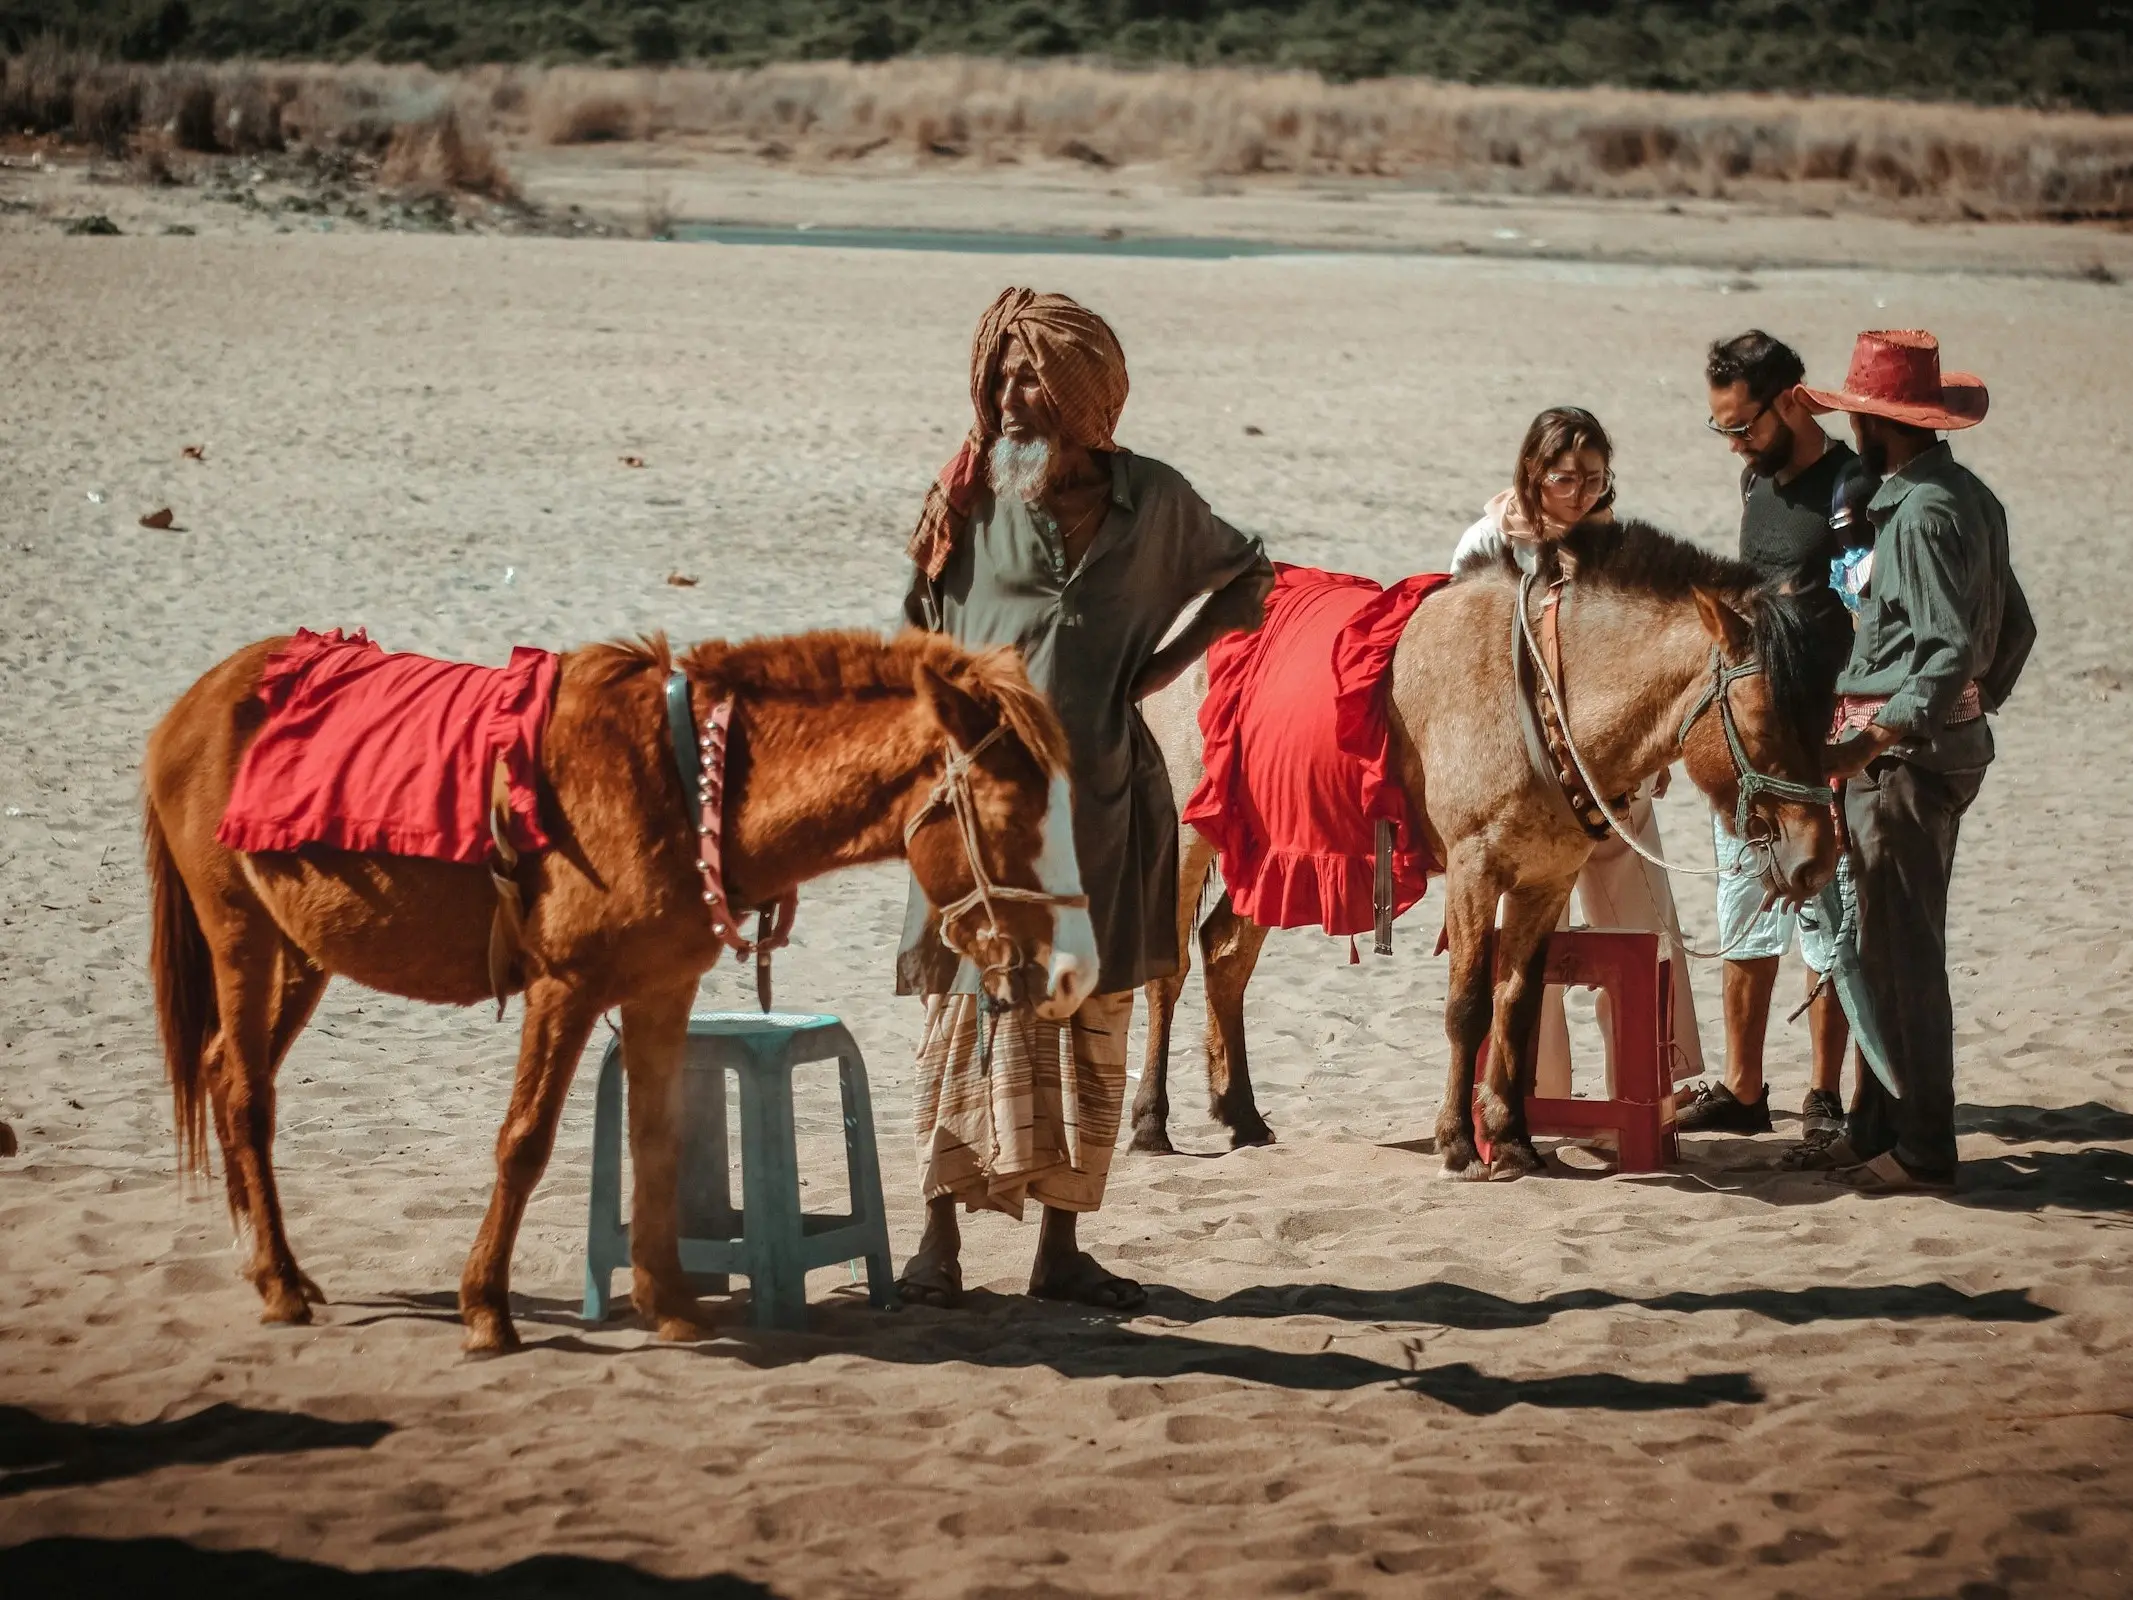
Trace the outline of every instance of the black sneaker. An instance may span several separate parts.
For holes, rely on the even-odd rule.
[[[1845,1111],[1837,1094],[1825,1091],[1809,1091],[1802,1106],[1802,1130],[1805,1135],[1833,1135],[1843,1132],[1845,1124]]]
[[[1676,1128],[1679,1133],[1716,1132],[1754,1134],[1771,1132],[1772,1126],[1767,1083],[1757,1102],[1743,1103],[1722,1082],[1698,1084],[1677,1111]]]

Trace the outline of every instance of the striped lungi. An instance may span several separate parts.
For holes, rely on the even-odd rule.
[[[1027,1005],[997,1013],[989,1076],[979,1069],[979,997],[963,993],[928,997],[925,1031],[918,1055],[915,1112],[917,1144],[925,1200],[951,1195],[972,1209],[994,1209],[1021,1219],[1026,1201],[1072,1212],[1095,1211],[1102,1202],[1123,1106],[1131,990],[1088,998],[1068,1023],[1045,1022]]]

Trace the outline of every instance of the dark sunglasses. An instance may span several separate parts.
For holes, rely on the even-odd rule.
[[[1775,402],[1774,398],[1763,403],[1747,421],[1731,426],[1719,424],[1714,417],[1707,416],[1706,428],[1715,434],[1732,439],[1745,438],[1754,428],[1761,418],[1770,412]]]

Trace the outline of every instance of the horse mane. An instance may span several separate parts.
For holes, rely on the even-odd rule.
[[[696,682],[721,693],[767,698],[818,700],[914,695],[919,668],[927,667],[996,713],[1047,772],[1063,771],[1067,754],[1064,732],[1048,700],[1030,684],[1020,654],[1007,645],[972,653],[942,635],[907,629],[891,637],[859,630],[825,630],[736,641],[705,640],[676,657],[663,632],[587,648],[585,670],[594,687],[604,687],[648,671],[665,676],[678,665]]]
[[[1748,563],[1710,551],[1642,521],[1587,522],[1566,534],[1558,549],[1572,561],[1577,579],[1670,602],[1686,601],[1699,589],[1737,606],[1747,616],[1774,705],[1809,749],[1818,747],[1826,736],[1835,697],[1835,680],[1844,663],[1831,646],[1830,622],[1840,603],[1826,586],[1799,590],[1766,579]]]

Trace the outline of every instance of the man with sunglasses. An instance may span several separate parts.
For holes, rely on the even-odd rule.
[[[1826,592],[1832,559],[1842,552],[1829,520],[1834,488],[1855,452],[1825,434],[1797,392],[1805,367],[1795,350],[1758,329],[1712,345],[1706,363],[1710,413],[1707,425],[1742,459],[1740,557],[1773,581]],[[1833,958],[1827,932],[1787,908],[1762,909],[1762,886],[1749,848],[1714,812],[1714,840],[1722,876],[1716,881],[1721,947],[1727,951],[1722,984],[1727,1042],[1724,1080],[1695,1086],[1678,1113],[1678,1130],[1756,1134],[1772,1130],[1769,1093],[1763,1070],[1765,1039],[1780,960],[1797,926],[1807,973],[1813,1059],[1811,1085],[1802,1108],[1803,1152],[1828,1147],[1845,1129],[1839,1083],[1849,1030],[1833,988],[1820,983]],[[1840,605],[1831,604],[1825,640],[1832,676],[1850,648],[1850,629]]]

